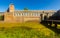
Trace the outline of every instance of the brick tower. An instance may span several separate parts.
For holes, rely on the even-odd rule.
[[[14,4],[11,3],[9,6],[9,12],[14,12]]]
[[[13,21],[14,20],[13,16],[14,12],[14,5],[12,4],[10,4],[8,9],[7,10],[4,15],[4,21],[9,22]]]

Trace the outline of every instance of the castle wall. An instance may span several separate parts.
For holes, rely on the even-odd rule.
[[[15,19],[13,19],[13,14],[11,13],[6,12],[4,15],[4,21],[7,22],[11,22]]]
[[[21,22],[32,21],[39,21],[40,19],[40,17],[27,17],[21,16],[19,17],[14,17],[14,22]]]
[[[24,22],[27,21],[39,21],[40,19],[40,17],[24,17]]]
[[[18,10],[20,11],[14,10],[14,5],[12,4],[10,5],[8,11],[9,9],[9,12],[5,12],[4,15],[4,21],[7,22],[20,22],[33,21],[39,21],[44,20],[44,16],[47,15],[48,17],[53,15],[55,11],[51,10]],[[40,16],[42,13],[42,17]],[[48,12],[48,16],[47,14]],[[41,20],[41,18],[42,18],[42,19]]]
[[[28,12],[26,13],[22,11],[23,12],[13,12],[15,13],[11,12],[6,12],[4,16],[6,18],[4,20],[7,22],[20,22],[33,21],[39,21],[44,20],[44,16],[48,14],[41,12],[43,13],[36,11],[36,13],[34,12],[29,12],[31,13]],[[51,16],[51,12],[50,14],[49,12],[48,17]],[[44,15],[41,17],[40,14]],[[42,18],[42,19],[41,20],[41,18]]]

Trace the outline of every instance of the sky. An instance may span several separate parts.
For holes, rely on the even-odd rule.
[[[11,3],[13,3],[15,7],[15,10],[23,10],[25,7],[29,9],[30,10],[59,10],[60,8],[60,0],[0,0],[0,12],[5,12],[8,8]]]

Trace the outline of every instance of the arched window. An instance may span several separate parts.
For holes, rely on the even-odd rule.
[[[22,14],[24,15],[22,16],[28,16],[28,13],[26,12]]]

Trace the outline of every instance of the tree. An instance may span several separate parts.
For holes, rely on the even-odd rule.
[[[4,20],[4,16],[2,14],[0,17],[0,20]]]
[[[28,10],[29,9],[25,7],[24,10]]]

